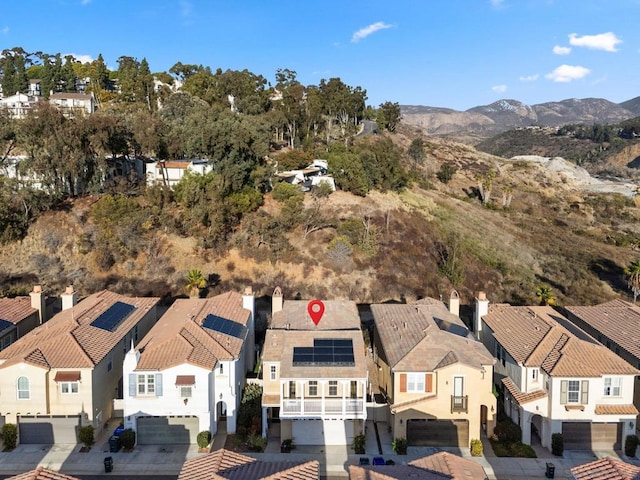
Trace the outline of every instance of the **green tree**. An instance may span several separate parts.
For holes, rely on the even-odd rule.
[[[408,152],[409,156],[413,159],[415,164],[423,163],[425,159],[424,148],[424,143],[422,138],[415,138],[411,143],[409,147]]]
[[[556,300],[555,301],[555,296],[552,289],[549,285],[544,284],[540,284],[536,290],[536,297],[541,305],[554,305]]]
[[[387,130],[392,133],[396,131],[396,128],[402,118],[399,103],[388,101],[380,104],[376,121],[378,125],[379,130]]]
[[[203,274],[199,269],[193,269],[189,270],[185,278],[187,282],[185,288],[189,294],[190,298],[198,298],[200,295],[200,290],[206,286],[206,280]]]
[[[635,305],[637,297],[640,293],[640,260],[632,261],[632,262],[625,268],[624,272],[626,276],[628,288],[632,291],[633,295],[633,301]]]

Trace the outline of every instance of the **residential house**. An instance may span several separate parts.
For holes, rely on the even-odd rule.
[[[175,187],[187,172],[203,175],[212,171],[212,167],[208,160],[204,159],[195,159],[192,160],[158,161],[146,163],[145,168],[147,181],[147,185],[152,185],[156,183],[160,183],[171,188]]]
[[[61,92],[53,93],[49,96],[49,102],[59,108],[65,116],[73,117],[79,113],[88,114],[94,113],[96,109],[95,99],[93,94],[77,93]]]
[[[609,457],[601,458],[581,465],[578,465],[570,469],[572,479],[577,480],[631,480],[640,479],[640,466],[627,463],[620,460]]]
[[[25,296],[20,296],[12,298],[0,298],[0,351],[6,348],[12,343],[46,321],[53,309],[51,302],[47,302],[47,298],[40,285],[35,286],[29,297]]]
[[[156,321],[157,298],[128,297],[104,290],[89,296],[75,305],[71,305],[0,352],[0,423],[18,423],[20,443],[50,444],[55,443],[76,443],[78,426],[90,424],[99,432],[112,415],[114,398],[121,398],[122,382],[122,366],[126,350],[130,344],[145,335]],[[73,303],[73,294],[66,299]]]
[[[572,306],[564,309],[569,320],[596,339],[610,350],[636,368],[640,369],[640,306],[620,299],[593,306]],[[640,411],[640,376],[636,376],[635,382],[633,404]],[[636,420],[636,430],[640,431],[640,415]]]
[[[272,314],[271,323],[266,333],[262,356],[263,388],[263,434],[266,435],[268,424],[279,418],[280,438],[301,445],[351,445],[354,436],[364,433],[364,423],[366,419],[367,369],[364,344],[356,303],[348,301],[284,301],[280,288],[276,288],[272,297]],[[311,309],[322,317],[316,325],[309,313]]]
[[[488,478],[482,466],[476,462],[448,452],[441,452],[414,460],[405,465],[358,466],[352,465],[348,466],[349,480],[403,480],[407,479],[416,480],[484,480]]]
[[[334,177],[327,175],[328,169],[328,161],[321,159],[315,159],[312,163],[305,168],[296,170],[282,171],[276,171],[275,176],[281,180],[296,185],[300,185],[303,191],[307,192],[314,186],[319,185],[324,182],[334,191],[336,190]],[[277,161],[275,168],[277,169]]]
[[[627,435],[635,433],[635,422],[638,411],[633,404],[634,378],[640,371],[618,357],[594,339],[576,327],[551,306],[513,306],[506,304],[490,305],[484,293],[480,292],[476,298],[475,327],[477,335],[489,350],[493,351],[498,360],[494,369],[497,387],[502,391],[506,414],[522,428],[522,443],[531,444],[533,434],[539,438],[542,446],[551,449],[552,434],[559,433],[563,435],[565,450],[604,450],[619,449]]]
[[[177,480],[222,480],[227,479],[231,480],[240,479],[267,480],[319,480],[319,461],[298,462],[286,461],[261,461],[223,448],[212,453],[187,460],[180,472]]]
[[[7,478],[7,480],[81,480],[76,477],[68,475],[46,468],[42,466],[36,467],[36,469],[13,476]]]
[[[14,95],[8,96],[0,99],[0,109],[6,109],[8,112],[10,117],[16,119],[24,118],[34,107],[37,101],[37,97],[32,97],[18,92]]]
[[[41,80],[39,79],[30,79],[29,82],[29,86],[28,95],[31,97],[39,97],[42,95],[41,88]]]
[[[479,439],[482,432],[492,432],[496,407],[496,399],[492,392],[493,356],[470,332],[458,315],[459,299],[455,290],[450,297],[450,311],[442,301],[428,298],[411,304],[382,304],[370,305],[374,321],[373,355],[378,371],[378,384],[389,405],[391,416],[390,422],[394,438],[406,438],[410,446],[457,446],[467,449],[471,439]]]
[[[123,376],[129,384],[124,397],[125,427],[137,431],[137,444],[181,444],[196,443],[198,432],[208,430],[215,434],[219,422],[226,422],[227,433],[235,433],[237,415],[247,371],[253,369],[255,362],[254,335],[254,297],[250,287],[242,294],[230,292],[206,299],[193,298],[177,299],[135,349],[129,351],[124,362]]]

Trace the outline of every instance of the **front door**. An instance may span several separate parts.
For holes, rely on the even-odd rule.
[[[464,403],[464,397],[463,399],[464,391],[464,381],[463,377],[456,376],[458,377],[454,377],[454,393],[453,391],[454,399],[454,406],[458,407],[462,407]]]

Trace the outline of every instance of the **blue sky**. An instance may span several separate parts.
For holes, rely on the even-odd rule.
[[[0,43],[4,49],[21,46],[28,51],[73,54],[80,59],[95,58],[102,53],[110,68],[116,68],[118,56],[146,57],[153,71],[166,71],[178,61],[225,69],[247,69],[273,82],[277,68],[293,69],[303,84],[318,84],[322,78],[340,77],[345,83],[367,89],[369,104],[376,106],[385,101],[452,108],[462,110],[507,98],[530,104],[573,98],[601,97],[618,103],[640,95],[640,0],[323,0],[22,0],[3,2],[0,18]]]

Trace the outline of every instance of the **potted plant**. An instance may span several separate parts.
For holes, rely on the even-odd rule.
[[[85,452],[89,452],[95,441],[94,438],[94,427],[91,425],[85,425],[80,428],[79,433],[79,438],[83,445],[81,451]]]
[[[18,434],[18,427],[14,424],[8,423],[3,425],[2,430],[2,443],[3,441],[5,451],[10,451],[16,448],[17,444]]]
[[[564,446],[563,437],[562,433],[555,433],[553,434],[552,435],[552,454],[556,456],[562,456],[563,454]]]
[[[635,457],[637,447],[639,443],[639,439],[637,435],[628,435],[625,440],[625,455],[631,458]]]
[[[294,447],[292,439],[286,439],[282,441],[281,446],[281,453],[290,453],[292,449],[296,448]]]
[[[408,443],[406,438],[402,437],[403,438],[395,438],[392,443],[392,447],[396,454],[401,455],[406,455],[407,451]]]
[[[120,438],[121,444],[125,451],[131,451],[135,445],[136,437],[135,430],[128,428],[122,431]]]
[[[482,456],[483,450],[483,445],[480,439],[472,439],[470,443],[470,452],[472,456],[477,457]]]
[[[198,446],[201,451],[206,451],[206,450],[210,443],[212,438],[211,433],[209,430],[205,430],[198,433],[197,438],[197,442]]]
[[[364,454],[365,452],[366,439],[365,435],[361,434],[362,435],[356,435],[353,440],[352,443],[352,447],[356,455],[357,454]]]

